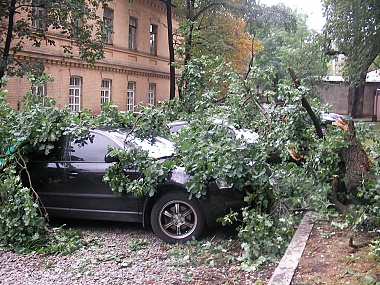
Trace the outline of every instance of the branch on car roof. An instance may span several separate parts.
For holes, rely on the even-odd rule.
[[[127,133],[124,141],[124,143],[125,145],[127,141],[126,141],[129,135],[131,135],[136,127],[138,122],[143,116],[143,114],[139,114],[136,118],[136,119],[133,124],[130,131]]]

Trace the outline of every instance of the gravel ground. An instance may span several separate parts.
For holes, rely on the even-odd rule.
[[[149,230],[145,230],[139,225],[119,223],[77,221],[65,222],[72,228],[78,228],[82,231],[84,238],[91,241],[87,246],[67,256],[32,254],[22,255],[0,249],[0,285],[42,285],[79,284],[83,285],[102,284],[112,285],[125,284],[161,284],[165,285],[196,284],[254,284],[259,280],[266,284],[275,268],[274,264],[253,272],[248,272],[241,269],[236,259],[241,253],[237,238],[231,235],[232,231],[224,229],[215,229],[209,230],[201,241],[183,245],[168,245],[160,240]]]

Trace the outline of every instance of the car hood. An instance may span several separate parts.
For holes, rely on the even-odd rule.
[[[259,134],[248,129],[234,129],[235,134],[237,139],[242,139],[248,143],[256,143],[258,142]]]

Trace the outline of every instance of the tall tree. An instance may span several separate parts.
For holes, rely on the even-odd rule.
[[[175,72],[175,65],[174,67],[175,59],[174,43],[173,36],[173,32],[172,11],[172,1],[170,0],[166,0],[165,3],[166,3],[167,13],[168,38],[169,58],[170,64],[169,68],[170,72],[170,92],[169,96],[170,100],[174,99],[175,97],[175,79],[176,81]]]
[[[256,61],[258,65],[273,69],[276,73],[279,80],[290,80],[287,68],[292,67],[295,71],[300,79],[307,79],[311,83],[311,79],[326,75],[328,70],[328,56],[326,56],[321,48],[323,43],[323,36],[314,31],[310,31],[306,24],[306,15],[297,13],[295,10],[294,15],[297,21],[296,30],[289,30],[279,27],[269,33],[262,33],[257,37],[262,43],[264,50],[258,54]]]
[[[177,3],[177,8],[176,13],[179,19],[183,41],[182,46],[179,50],[185,66],[193,57],[196,58],[207,55],[213,57],[216,55],[222,56],[224,60],[232,62],[234,68],[241,71],[245,68],[252,66],[253,60],[257,53],[262,48],[260,42],[255,40],[255,36],[263,31],[269,31],[271,27],[284,27],[287,29],[295,29],[296,21],[290,10],[283,5],[271,6],[262,5],[254,1],[249,1],[241,0],[237,1],[225,0],[221,1],[211,0],[205,1],[191,0],[187,0],[185,4],[181,2]],[[182,87],[188,86],[184,81]],[[182,92],[180,88],[179,92],[181,97]]]
[[[327,20],[325,28],[326,38],[326,52],[329,54],[335,54],[340,53],[346,55],[344,65],[343,74],[350,85],[348,93],[348,112],[354,117],[363,117],[363,104],[366,75],[371,64],[380,53],[380,2],[377,0],[354,0],[350,1],[330,0],[324,0],[325,12]],[[331,46],[328,42],[332,43]]]
[[[248,33],[246,33],[246,23],[240,18],[236,17],[229,13],[217,13],[211,17],[205,18],[202,21],[200,30],[193,36],[193,45],[194,47],[191,52],[193,57],[199,58],[203,55],[217,55],[221,57],[227,62],[231,62],[234,69],[241,71],[245,70],[251,54],[252,44],[252,40]],[[253,48],[255,52],[261,50],[261,44],[257,41],[253,41]]]
[[[69,44],[62,46],[64,53],[71,54],[77,48],[81,58],[91,63],[93,63],[104,56],[102,48],[102,38],[105,33],[111,31],[112,27],[105,27],[103,22],[97,14],[97,10],[101,5],[105,5],[108,0],[91,0],[87,1],[81,0],[65,0],[61,1],[45,0],[4,0],[0,2],[0,22],[5,24],[0,25],[0,79],[6,74],[11,76],[16,75],[22,76],[26,72],[42,73],[43,69],[43,65],[39,61],[32,62],[18,59],[16,55],[23,51],[24,45],[31,45],[39,48],[44,41],[51,45],[55,45],[54,39],[50,36],[52,31],[57,30],[68,38]]]
[[[181,28],[181,32],[183,36],[183,56],[185,65],[192,57],[194,51],[201,45],[207,46],[214,45],[213,39],[202,37],[203,33],[207,31],[208,32],[213,29],[218,28],[222,28],[222,26],[216,24],[215,18],[228,16],[232,6],[237,5],[233,1],[227,0],[217,1],[219,0],[208,0],[204,1],[194,0],[186,0],[185,6],[181,2],[177,3],[176,13],[179,19]],[[219,37],[223,38],[223,34],[219,29]]]

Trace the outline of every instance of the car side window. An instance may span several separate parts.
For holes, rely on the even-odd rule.
[[[32,161],[45,161],[49,162],[54,161],[58,161],[62,160],[62,146],[64,139],[65,138],[62,138],[58,141],[49,143],[49,147],[50,149],[47,153],[43,148],[42,150],[38,149],[33,150],[31,154],[29,155],[29,159]]]
[[[111,140],[111,139],[100,134],[93,134],[89,137],[84,139],[72,141],[70,143],[70,153],[71,161],[75,161],[98,162],[104,162],[105,156],[108,151],[108,146],[116,148],[118,147],[116,143]]]

